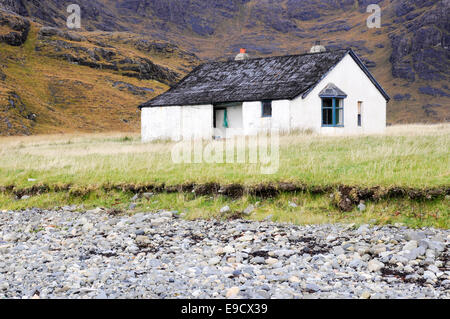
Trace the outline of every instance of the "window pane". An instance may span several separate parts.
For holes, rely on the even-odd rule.
[[[272,102],[270,101],[263,101],[262,104],[262,116],[264,117],[268,117],[272,116]]]
[[[332,116],[333,109],[323,109],[323,125],[333,125]]]
[[[343,125],[343,109],[336,109],[336,125]]]
[[[333,106],[332,101],[332,99],[323,99],[323,107],[329,107],[331,108]]]
[[[363,102],[362,101],[358,101],[358,126],[361,127],[362,125],[362,106]]]

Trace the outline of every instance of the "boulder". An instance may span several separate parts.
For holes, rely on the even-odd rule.
[[[23,44],[27,39],[30,28],[30,22],[26,19],[22,17],[15,15],[8,14],[4,11],[0,11],[0,26],[12,30],[0,35],[0,42],[2,42],[12,46],[19,46]]]

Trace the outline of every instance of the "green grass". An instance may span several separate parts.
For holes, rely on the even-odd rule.
[[[412,126],[390,128],[386,135],[328,137],[309,134],[297,134],[280,137],[280,169],[273,175],[262,175],[258,164],[174,164],[171,159],[171,150],[174,144],[169,142],[142,144],[137,134],[119,133],[83,135],[40,136],[0,138],[0,185],[14,185],[19,189],[42,183],[53,185],[72,183],[75,189],[92,189],[84,196],[75,196],[73,192],[55,192],[34,196],[26,200],[15,200],[12,194],[0,194],[0,209],[21,209],[29,207],[51,208],[71,204],[83,205],[87,208],[98,207],[116,207],[127,211],[133,193],[112,191],[107,193],[97,186],[110,183],[177,185],[192,182],[200,183],[215,182],[222,184],[238,183],[249,185],[271,182],[300,182],[309,186],[330,186],[341,184],[363,187],[381,186],[385,187],[440,188],[449,186],[450,148],[450,125]],[[360,212],[356,209],[348,213],[342,213],[331,202],[330,194],[312,195],[308,193],[282,194],[276,198],[263,200],[248,195],[235,201],[221,196],[209,197],[196,197],[192,194],[162,194],[154,195],[150,201],[140,200],[134,212],[167,209],[186,213],[186,218],[225,218],[219,214],[221,206],[229,205],[235,213],[242,211],[251,203],[257,207],[251,219],[260,220],[270,215],[275,221],[299,224],[322,223],[366,223],[383,224],[402,223],[410,227],[432,226],[449,229],[449,197],[434,200],[420,201],[408,199],[383,200],[367,203],[367,210]],[[290,207],[288,202],[295,202],[299,207]]]
[[[448,186],[450,173],[450,125],[440,125],[417,133],[414,129],[375,136],[351,136],[329,137],[310,135],[285,136],[281,138],[280,157],[280,166],[277,173],[270,175],[261,174],[260,164],[174,164],[171,159],[172,143],[165,142],[145,144],[141,144],[138,135],[106,135],[56,136],[23,138],[0,138],[0,185],[12,184],[23,187],[38,183],[71,183],[82,186],[109,183],[152,183],[181,184],[187,182],[208,182],[254,184],[263,182],[288,181],[302,182],[309,185],[326,186],[340,184],[360,186],[395,186],[420,188]],[[29,178],[36,179],[36,182],[28,182]]]
[[[432,227],[450,229],[449,200],[422,201],[413,201],[401,199],[389,201],[384,200],[374,203],[367,203],[367,209],[361,213],[357,208],[347,213],[340,212],[331,202],[330,198],[326,195],[296,194],[283,194],[275,198],[263,200],[249,196],[234,200],[221,196],[212,197],[208,196],[195,197],[191,194],[157,194],[149,199],[142,198],[137,201],[137,207],[133,210],[129,210],[129,205],[134,194],[123,192],[111,192],[95,191],[84,197],[74,197],[67,193],[50,193],[34,196],[26,200],[15,200],[9,195],[0,195],[0,210],[15,210],[36,207],[50,209],[67,205],[82,205],[86,209],[91,209],[96,207],[115,208],[120,209],[129,214],[140,212],[156,212],[160,210],[178,211],[185,214],[185,219],[215,219],[224,220],[236,213],[242,212],[250,205],[254,205],[255,209],[251,216],[242,216],[245,218],[255,220],[262,220],[270,216],[271,220],[278,222],[286,222],[300,225],[307,224],[344,223],[383,225],[400,223],[411,228]],[[230,206],[232,213],[227,215],[222,215],[219,210],[226,205]],[[297,207],[289,206],[290,202],[295,203]]]

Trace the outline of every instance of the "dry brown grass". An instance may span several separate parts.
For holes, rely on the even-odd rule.
[[[275,175],[261,175],[260,164],[174,164],[171,159],[171,151],[174,143],[164,142],[141,144],[139,134],[115,133],[51,135],[0,138],[0,185],[14,184],[29,186],[28,178],[47,183],[72,183],[81,185],[100,184],[109,182],[182,184],[186,182],[208,182],[252,184],[263,182],[280,181],[299,181],[311,185],[332,185],[341,184],[364,186],[395,186],[432,187],[448,185],[450,161],[450,124],[434,125],[433,126],[417,125],[390,127],[385,135],[361,136],[324,136],[312,134],[293,134],[280,137],[280,168]]]

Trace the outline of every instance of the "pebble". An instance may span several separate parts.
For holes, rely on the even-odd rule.
[[[406,244],[404,245],[403,250],[406,251],[412,251],[418,247],[418,245],[417,241],[413,240],[410,241]]]
[[[267,258],[269,259],[265,260],[266,264],[270,265],[274,265],[274,264],[278,263],[278,259],[272,258]]]
[[[289,204],[288,205],[293,208],[297,208],[299,206],[297,204],[293,202],[289,202]]]
[[[315,293],[316,292],[320,291],[320,287],[318,285],[310,283],[306,284],[306,291],[309,292]]]
[[[249,205],[243,212],[243,214],[247,216],[251,215],[254,211],[255,209],[254,205]]]
[[[433,281],[437,279],[436,275],[431,271],[425,271],[423,275],[424,279],[428,280],[432,280]]]
[[[238,295],[240,291],[239,287],[234,286],[234,287],[228,289],[226,293],[226,297],[229,298],[233,298],[237,296]]]
[[[368,270],[371,272],[377,272],[381,270],[384,266],[384,264],[383,263],[379,261],[374,259],[374,260],[369,261],[368,266]]]
[[[225,206],[221,208],[220,211],[221,214],[225,214],[231,212],[231,208],[229,206]]]
[[[145,199],[149,200],[154,194],[150,192],[146,193],[143,193],[142,195]]]
[[[148,212],[131,215],[111,216],[102,207],[87,212],[75,207],[64,207],[59,210],[30,209],[19,211],[8,211],[0,215],[0,298],[97,298],[101,299],[132,298],[319,298],[363,298],[367,299],[406,298],[427,298],[450,299],[450,271],[448,267],[449,231],[429,228],[418,231],[402,227],[364,225],[355,229],[353,225],[296,225],[275,223],[269,220],[259,222],[242,220],[185,220],[171,211]]]
[[[221,258],[219,257],[214,257],[210,259],[209,258],[208,264],[211,265],[216,265],[220,263],[221,262]]]
[[[371,297],[371,296],[370,292],[366,291],[365,291],[361,294],[361,298],[364,299],[370,299]]]
[[[364,203],[360,203],[358,206],[358,210],[362,212],[364,212],[366,209],[366,205]]]

